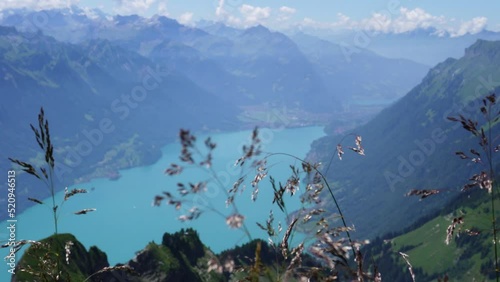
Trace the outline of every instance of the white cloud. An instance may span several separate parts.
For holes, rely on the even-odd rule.
[[[122,15],[139,14],[139,15],[144,13],[158,0],[114,0],[118,6],[114,8],[115,12]]]
[[[331,28],[332,23],[316,21],[316,20],[306,17],[305,17],[299,25],[299,26],[312,27],[312,28],[325,29]]]
[[[193,15],[195,15],[191,12],[187,12],[179,16],[178,20],[179,22],[180,23],[184,25],[192,25]]]
[[[363,19],[360,23],[356,23],[352,25],[355,26],[359,26],[363,29],[366,30],[384,32],[389,32],[391,28],[393,22],[390,16],[387,15],[382,13],[374,13],[371,18],[365,19]]]
[[[219,0],[218,4],[216,8],[216,12],[215,13],[218,18],[224,18],[227,14],[228,13],[224,10],[224,6],[225,2],[224,0]]]
[[[347,16],[341,13],[338,13],[337,16],[339,20],[337,21],[337,25],[341,26],[344,25],[350,25],[353,21]]]
[[[230,26],[239,27],[245,26],[244,25],[241,19],[234,16],[230,15],[227,19],[226,23]]]
[[[258,7],[245,4],[244,4],[239,9],[244,18],[244,22],[248,25],[252,25],[262,23],[270,17],[271,13],[271,8],[269,7]]]
[[[159,3],[157,9],[157,14],[163,16],[169,16],[169,13],[167,7],[167,1],[164,1]]]
[[[236,10],[236,6],[230,6],[230,11],[226,10],[226,0],[219,0],[215,12],[217,19],[231,26],[240,27],[246,27],[258,24],[263,24],[270,18],[271,14],[271,7],[263,7],[253,6],[246,4],[241,5],[236,11],[239,11],[239,15],[234,15]]]
[[[81,13],[83,14],[89,18],[95,20],[100,18],[100,16],[95,9],[94,9],[87,7],[83,7],[81,8],[83,12]]]
[[[446,24],[447,20],[442,16],[434,16],[426,12],[422,9],[418,8],[412,10],[402,7],[400,10],[400,15],[395,21],[393,25],[393,32],[398,33],[402,33],[414,30],[420,28],[426,29],[433,27],[439,29]]]
[[[64,8],[70,7],[71,5],[75,5],[79,3],[79,0],[2,0],[0,3],[0,10],[12,8],[25,8],[37,10],[47,9]]]
[[[276,19],[279,24],[280,22],[280,25],[285,24],[285,22],[289,21],[291,17],[292,16],[296,13],[296,9],[294,8],[289,7],[285,6],[283,6],[279,8],[279,11],[278,16]]]
[[[371,17],[352,23],[350,27],[353,27],[373,32],[392,33],[403,33],[419,29],[425,29],[433,27],[439,30],[446,25],[447,21],[443,16],[435,16],[428,13],[424,10],[420,8],[416,8],[412,10],[401,6],[397,15],[390,14],[388,11],[384,11],[376,13],[373,13]]]
[[[294,14],[296,13],[296,9],[294,8],[289,7],[285,6],[283,6],[279,8],[279,10],[281,13],[288,14]]]
[[[397,14],[392,14],[387,11],[382,11],[377,13],[373,13],[370,17],[356,21],[352,20],[347,16],[341,13],[337,14],[338,21],[332,22],[319,22],[309,18],[306,18],[299,24],[305,27],[309,27],[323,29],[358,29],[372,32],[389,33],[403,33],[413,31],[419,29],[435,28],[437,35],[443,35],[447,33],[453,36],[460,36],[469,33],[477,33],[486,28],[487,18],[483,17],[476,17],[469,21],[460,23],[456,19],[433,15],[420,8],[410,9],[401,6]]]
[[[301,23],[298,25],[302,26],[314,28],[319,29],[352,29],[357,27],[358,23],[352,20],[347,16],[341,13],[338,13],[337,16],[338,20],[334,22],[324,22],[316,21],[312,19],[307,17],[303,19]]]
[[[455,32],[451,32],[452,37],[453,36],[460,36],[464,35],[468,33],[473,34],[477,33],[485,29],[486,27],[487,22],[487,18],[485,17],[476,17],[469,21],[463,22],[460,26]]]
[[[450,18],[440,15],[433,15],[421,8],[416,8],[412,9],[400,6],[397,10],[383,10],[373,14],[369,17],[358,20],[354,20],[342,13],[337,13],[337,20],[332,22],[322,22],[306,17],[297,25],[301,27],[322,29],[349,30],[357,29],[377,33],[401,33],[410,32],[419,29],[427,29],[432,28],[436,30],[435,35],[442,36],[448,34],[451,36],[460,36],[469,33],[477,33],[486,28],[487,18],[483,17],[477,17],[470,20],[460,22],[454,18]],[[239,6],[239,15],[237,14],[235,5],[228,7],[225,0],[219,0],[215,13],[218,19],[231,26],[246,27],[258,24],[272,25],[279,28],[286,28],[290,23],[290,18],[298,12],[295,8],[284,6],[272,11],[270,7],[262,7],[245,4]]]
[[[225,9],[225,1],[223,0],[219,0],[215,12],[217,19],[231,26],[240,26],[242,21],[238,18],[228,13]]]

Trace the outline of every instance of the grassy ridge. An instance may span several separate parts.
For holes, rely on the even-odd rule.
[[[490,206],[491,202],[485,191],[478,191],[478,197],[461,197],[455,208],[445,210],[437,216],[419,226],[410,227],[408,232],[393,237],[387,236],[385,240],[377,239],[365,250],[368,257],[373,258],[374,262],[382,266],[387,265],[397,269],[397,271],[409,274],[403,261],[399,256],[398,252],[409,254],[409,259],[417,275],[417,281],[438,281],[437,279],[448,275],[451,281],[490,281],[494,280],[493,254]],[[464,224],[457,226],[452,240],[449,245],[445,244],[447,229],[453,218],[463,216]],[[396,279],[389,270],[384,271],[380,269],[385,278]],[[478,234],[472,234],[467,230],[480,232]],[[500,200],[496,199],[496,205],[500,205]]]

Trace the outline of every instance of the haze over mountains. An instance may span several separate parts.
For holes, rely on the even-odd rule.
[[[6,14],[0,23],[6,25],[15,26],[21,30],[39,29],[46,34],[65,42],[79,43],[93,39],[104,39],[154,60],[161,58],[170,60],[170,65],[185,74],[195,82],[221,96],[231,96],[232,102],[250,99],[259,104],[262,97],[274,97],[273,101],[283,102],[283,92],[287,95],[286,103],[301,103],[310,108],[317,106],[322,107],[333,106],[353,95],[358,95],[358,89],[351,90],[353,82],[344,86],[345,78],[337,73],[328,73],[328,81],[338,81],[334,88],[325,85],[325,77],[319,78],[323,69],[315,69],[307,53],[297,47],[301,44],[278,32],[273,32],[262,26],[251,27],[245,30],[231,28],[218,23],[202,25],[200,29],[181,25],[175,21],[162,16],[147,18],[136,16],[105,16],[100,12],[92,19],[87,17],[83,10],[76,8],[34,12],[16,10],[12,15]],[[385,81],[372,85],[370,89],[363,89],[365,93],[360,95],[385,95],[391,102],[401,96],[425,74],[428,67],[408,62],[390,70],[381,70],[383,58],[372,53],[370,58],[367,51],[355,54],[355,58],[347,58],[341,51],[340,45],[332,45],[336,57],[331,61],[339,70],[349,65],[349,72],[357,73],[358,77],[375,74],[388,74]],[[305,92],[313,95],[311,105],[302,99]],[[256,83],[252,82],[252,76],[267,79]],[[395,83],[395,89],[385,87],[384,83]],[[325,95],[331,96],[330,103],[325,104]],[[33,18],[44,23],[33,25]],[[357,85],[365,82],[353,80]],[[397,71],[405,68],[406,72]],[[367,69],[373,73],[365,73]],[[390,74],[397,75],[393,79]]]
[[[343,121],[342,128],[348,128],[365,121],[384,106],[400,97],[423,77],[428,67],[406,60],[386,59],[368,51],[354,55],[349,62],[339,53],[337,45],[306,35],[292,39],[281,33],[272,31],[262,26],[240,30],[221,25],[205,26],[205,30],[183,26],[174,20],[159,16],[144,18],[137,16],[101,16],[89,18],[74,6],[73,10],[63,9],[37,11],[17,10],[5,11],[0,23],[13,28],[2,27],[2,54],[1,63],[5,79],[0,82],[7,102],[17,106],[3,108],[3,124],[8,131],[16,132],[3,141],[7,152],[23,151],[17,158],[31,158],[35,156],[20,148],[33,148],[28,132],[18,130],[27,126],[42,105],[49,115],[56,112],[66,118],[53,120],[54,136],[64,149],[57,152],[67,166],[65,182],[79,181],[95,177],[116,177],[117,170],[154,161],[159,155],[159,148],[175,136],[177,128],[224,130],[270,124],[264,112],[271,107],[280,108],[280,113],[299,125],[322,123],[335,119]],[[82,138],[93,141],[92,154],[81,159],[72,151]],[[319,55],[313,47],[315,40],[332,49]],[[103,127],[113,127],[113,134],[103,134],[103,138],[92,129],[100,129],[104,119]],[[147,128],[142,125],[154,120],[158,128]],[[30,188],[24,186],[23,193],[31,193]],[[134,149],[124,149],[131,144]],[[350,75],[348,80],[343,70]]]
[[[1,157],[7,157],[7,152],[19,152],[19,158],[29,159],[36,156],[28,148],[35,149],[29,127],[35,113],[43,106],[49,116],[64,118],[52,118],[53,139],[58,145],[56,153],[61,165],[58,179],[68,184],[92,177],[108,177],[116,174],[116,167],[124,168],[152,162],[160,156],[159,147],[167,141],[173,139],[179,126],[189,128],[236,129],[236,109],[219,101],[217,97],[198,86],[185,77],[134,53],[102,41],[79,45],[63,43],[42,35],[28,35],[19,33],[12,28],[2,28],[2,55],[1,63],[5,78],[1,83],[5,103],[2,107],[2,125],[10,134],[3,144],[6,148]],[[38,196],[45,191],[41,189],[29,189],[28,185],[19,189],[21,194],[31,193]],[[158,128],[144,127],[152,120],[158,123]]]
[[[162,146],[174,140],[180,127],[207,133],[276,126],[275,119],[287,119],[289,126],[326,125],[327,136],[313,143],[309,158],[327,165],[342,135],[353,132],[362,136],[366,157],[347,156],[341,161],[335,159],[328,175],[349,223],[356,227],[355,238],[371,238],[389,232],[399,231],[457,198],[462,184],[476,168],[464,165],[454,153],[477,144],[445,119],[452,114],[477,115],[474,106],[483,96],[500,90],[500,40],[500,33],[486,31],[458,36],[437,33],[432,29],[396,34],[377,34],[369,37],[369,44],[350,44],[353,35],[322,34],[315,36],[303,31],[278,32],[261,25],[240,29],[213,22],[200,22],[195,27],[183,25],[167,17],[113,16],[94,10],[92,16],[77,7],[73,8],[36,11],[24,10],[6,10],[0,20],[0,68],[3,78],[0,82],[3,102],[0,106],[0,125],[7,134],[0,142],[0,158],[13,157],[37,163],[44,157],[38,154],[28,124],[32,123],[42,105],[47,113],[59,163],[56,172],[61,187],[99,177],[116,178],[120,170],[152,163],[159,159]],[[48,195],[29,181],[18,186],[20,212],[30,206],[26,196],[42,198]],[[424,203],[402,196],[412,188],[442,189],[440,194]],[[11,166],[2,161],[0,168],[5,171]],[[0,209],[0,219],[6,219],[6,211]],[[330,213],[337,213],[332,205],[326,205]]]
[[[360,31],[351,33],[336,34],[326,31],[310,33],[345,46],[350,46],[345,52],[353,52],[360,48],[366,48],[380,55],[390,58],[402,58],[411,60],[426,65],[433,66],[441,62],[450,57],[457,58],[461,57],[465,48],[471,45],[479,39],[488,40],[500,40],[500,33],[483,29],[476,33],[466,33],[462,35],[454,35],[447,32],[440,31],[432,27],[427,28],[421,28],[406,32],[400,33],[391,33]]]

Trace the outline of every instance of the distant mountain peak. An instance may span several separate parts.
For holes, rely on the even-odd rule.
[[[259,25],[248,28],[244,33],[245,35],[254,34],[268,34],[272,32],[266,27],[260,24]]]
[[[142,18],[137,15],[116,15],[112,18],[114,18],[116,24],[119,25],[124,25],[132,23],[135,23],[141,20]]]
[[[162,25],[171,25],[180,26],[180,25],[177,20],[161,15],[156,15],[151,18],[151,21],[153,21]]]
[[[244,31],[240,36],[243,37],[251,38],[255,38],[267,40],[272,40],[276,42],[287,42],[287,43],[295,45],[295,43],[288,37],[284,34],[278,31],[273,31],[262,25],[256,25],[258,26],[251,27],[245,30]]]
[[[196,28],[198,28],[205,31],[211,34],[226,37],[234,37],[239,35],[243,33],[245,31],[244,30],[228,26],[222,22],[218,22],[202,20],[196,23]]]

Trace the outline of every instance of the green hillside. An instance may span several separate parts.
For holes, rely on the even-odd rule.
[[[12,276],[14,281],[54,281],[59,278],[62,281],[84,281],[87,277],[105,267],[109,267],[109,265],[106,254],[94,245],[88,250],[71,234],[59,234],[51,236],[31,245],[16,266],[15,275]]]
[[[409,274],[406,269],[406,265],[398,253],[402,252],[407,254],[417,276],[417,281],[434,281],[447,275],[451,281],[491,281],[495,279],[493,262],[494,258],[494,251],[492,243],[493,236],[491,226],[491,203],[489,195],[484,191],[478,191],[470,195],[465,195],[461,198],[455,208],[445,208],[443,212],[427,221],[422,222],[410,227],[407,232],[400,235],[389,234],[375,240],[365,248],[365,257],[369,257],[375,264],[379,265],[380,270],[384,277],[392,280]],[[458,227],[449,245],[445,243],[448,227],[451,223],[453,218],[463,216],[464,223]],[[496,199],[496,205],[500,205],[500,200]]]
[[[384,110],[368,123],[353,131],[363,137],[365,156],[361,158],[346,158],[340,162],[335,156],[327,175],[331,182],[335,181],[334,189],[349,223],[356,225],[356,236],[360,238],[371,238],[388,232],[397,231],[409,226],[422,216],[439,210],[456,196],[467,177],[479,168],[465,164],[456,156],[454,152],[477,147],[477,142],[461,129],[459,123],[450,122],[446,117],[461,115],[476,118],[480,115],[478,111],[481,100],[484,96],[498,90],[500,85],[500,42],[489,42],[480,40],[466,50],[464,56],[459,59],[449,59],[431,69],[425,78],[403,98]],[[309,156],[324,163],[329,163],[335,147],[342,138],[342,135],[330,135],[315,142]],[[441,193],[427,201],[425,205],[402,196],[413,188],[422,189],[441,189]],[[494,128],[495,134],[498,128]]]

